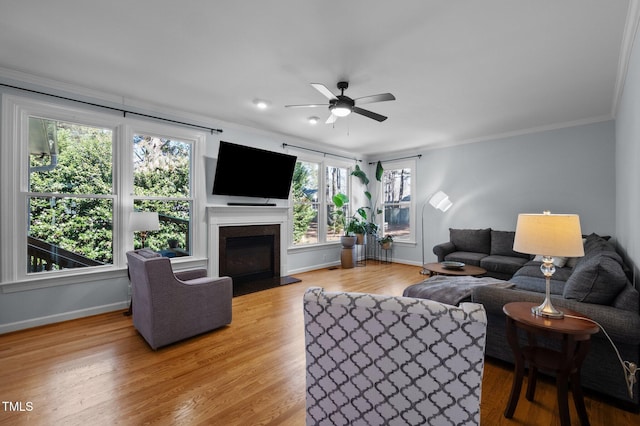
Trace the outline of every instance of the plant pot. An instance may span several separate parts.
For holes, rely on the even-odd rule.
[[[381,243],[381,245],[382,249],[387,250],[391,249],[392,245],[392,242],[383,242],[385,243]]]
[[[356,244],[360,245],[364,244],[365,236],[365,234],[356,234]]]
[[[356,243],[356,236],[341,236],[340,239],[341,243],[344,248],[353,248]]]
[[[356,236],[342,236],[341,239],[342,248],[341,251],[341,265],[343,269],[348,269],[353,268],[355,264],[354,260],[355,256],[355,250]]]

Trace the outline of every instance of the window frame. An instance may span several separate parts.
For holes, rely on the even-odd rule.
[[[405,204],[409,206],[409,235],[405,238],[394,238],[394,244],[395,242],[416,244],[416,238],[416,169],[417,163],[415,159],[402,159],[404,160],[383,161],[383,167],[385,171],[389,170],[404,169],[410,169],[411,176],[410,195],[410,201]],[[384,235],[384,212],[387,205],[395,206],[396,203],[389,204],[385,203],[385,188],[384,175],[379,184],[378,192],[380,201],[380,208],[382,211],[379,221],[379,226],[382,231],[382,235]]]
[[[206,227],[198,226],[201,221],[197,220],[200,214],[203,218],[205,208],[202,200],[206,199],[204,183],[205,179],[203,169],[199,168],[197,158],[201,158],[201,152],[205,139],[204,133],[181,128],[136,120],[131,120],[125,128],[126,160],[122,162],[124,170],[122,174],[128,178],[123,179],[122,198],[125,205],[130,206],[123,221],[128,222],[128,215],[132,210],[136,200],[166,201],[187,201],[191,203],[190,222],[190,255],[184,258],[206,257],[206,237],[198,238],[198,235],[206,235]],[[174,140],[191,144],[190,175],[190,197],[182,197],[140,196],[134,194],[133,135],[142,135]],[[134,241],[134,234],[125,229],[124,241],[128,247],[133,247]],[[178,262],[185,259],[175,258],[171,261]]]
[[[328,206],[333,203],[327,199],[326,192],[327,178],[326,173],[327,167],[344,168],[347,170],[347,195],[351,200],[352,186],[352,179],[351,172],[354,170],[353,161],[330,158],[306,154],[298,155],[297,161],[317,164],[321,174],[318,178],[318,240],[316,243],[302,244],[295,245],[293,241],[293,207],[294,205],[293,194],[290,195],[289,203],[290,227],[288,234],[289,236],[289,249],[300,250],[328,245],[339,245],[341,240],[327,240],[328,226]],[[348,214],[351,215],[351,201],[348,205]]]
[[[192,143],[191,164],[192,171],[191,184],[192,209],[191,222],[192,244],[191,255],[171,262],[186,263],[192,262],[201,263],[206,257],[206,224],[201,220],[204,216],[204,203],[206,199],[204,164],[200,160],[206,136],[203,132],[183,127],[133,119],[89,108],[84,108],[64,103],[58,103],[10,94],[2,94],[1,100],[2,106],[0,143],[0,178],[3,184],[0,194],[0,202],[4,207],[0,215],[0,287],[8,291],[16,291],[87,282],[121,276],[123,270],[126,266],[126,251],[133,248],[133,233],[128,231],[129,214],[133,208],[133,156],[133,145],[128,137],[134,132],[160,136]],[[27,239],[28,219],[25,214],[28,207],[28,197],[33,196],[29,187],[29,139],[28,119],[32,116],[104,128],[112,130],[112,194],[98,196],[112,200],[113,264],[33,273],[27,273]]]

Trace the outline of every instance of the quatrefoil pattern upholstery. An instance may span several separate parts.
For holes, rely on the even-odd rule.
[[[304,307],[306,360],[306,425],[480,425],[480,405],[486,331],[486,314],[482,304],[464,303],[457,307],[424,299],[341,292],[326,292],[321,288],[313,287],[304,292]]]

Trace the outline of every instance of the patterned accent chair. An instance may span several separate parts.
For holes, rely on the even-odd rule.
[[[305,291],[304,304],[306,362],[306,425],[480,425],[480,405],[486,331],[486,314],[482,304],[464,303],[457,307],[424,299],[341,292],[325,292],[322,288],[314,287]]]
[[[213,278],[207,277],[205,268],[177,272],[173,272],[170,259],[147,249],[126,252],[132,289],[133,325],[154,350],[166,345],[230,324],[232,317],[232,280],[228,277]]]

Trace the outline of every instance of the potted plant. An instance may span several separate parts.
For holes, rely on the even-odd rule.
[[[357,244],[364,244],[365,236],[369,232],[370,224],[367,220],[367,214],[365,208],[361,207],[356,210],[356,214],[352,216],[351,226],[351,230],[357,237]]]
[[[376,224],[376,215],[382,213],[382,210],[377,205],[377,195],[374,199],[369,189],[369,185],[370,181],[365,171],[363,170],[356,163],[355,170],[351,172],[351,175],[357,177],[365,188],[364,194],[368,201],[369,205],[360,209],[365,209],[370,212],[369,217],[370,215],[369,223]],[[375,178],[377,182],[381,182],[384,170],[384,168],[379,160],[376,165]],[[377,226],[375,228],[377,232]]]
[[[339,225],[344,233],[341,237],[341,244],[346,248],[354,247],[356,240],[353,230],[353,219],[347,216],[346,206],[350,199],[343,193],[339,193],[334,195],[332,199],[336,210],[333,212],[334,222],[334,231],[335,233]]]
[[[376,221],[376,216],[382,213],[382,211],[377,205],[377,195],[374,199],[369,189],[369,185],[370,181],[365,171],[363,170],[356,163],[355,170],[351,172],[351,175],[358,178],[360,182],[364,187],[364,195],[368,202],[368,206],[360,207],[357,211],[364,225],[367,242],[375,243],[379,227]],[[377,182],[381,182],[384,170],[380,161],[378,161],[376,165],[375,178]],[[369,257],[376,257],[375,250],[365,256]],[[368,245],[373,248],[373,243]]]
[[[383,249],[387,250],[391,248],[393,240],[393,236],[390,234],[388,234],[378,240],[378,242],[382,248]]]

